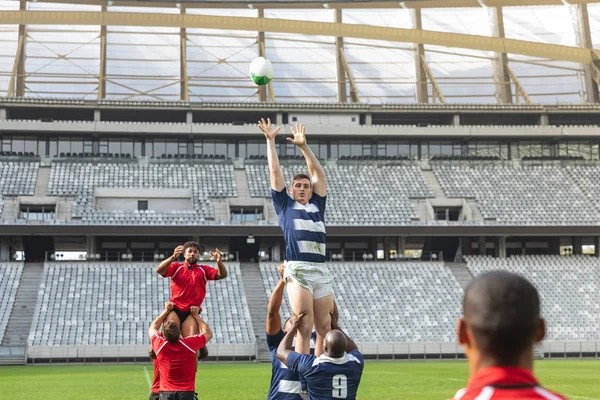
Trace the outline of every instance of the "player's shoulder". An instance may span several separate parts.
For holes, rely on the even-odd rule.
[[[483,386],[485,387],[473,388],[463,388],[457,391],[455,395],[451,400],[474,400],[482,398],[494,400],[510,400],[514,399],[514,393],[508,394],[497,390],[491,386]],[[549,400],[567,400],[567,398],[560,394],[552,392],[536,385],[535,387],[527,388],[525,390],[519,398],[527,399],[534,400],[532,399]]]
[[[171,269],[172,268],[176,268],[184,266],[184,263],[177,261],[175,261],[170,264]]]

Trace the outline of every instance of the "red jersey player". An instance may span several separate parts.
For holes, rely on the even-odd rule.
[[[533,373],[533,347],[545,337],[545,322],[540,316],[540,300],[536,288],[522,276],[504,271],[494,271],[476,277],[465,290],[463,302],[463,318],[459,319],[457,327],[458,342],[464,346],[470,369],[470,379],[467,387],[458,391],[455,396],[455,400],[543,399],[552,400],[560,400],[566,398],[542,388]]]
[[[192,306],[190,312],[200,333],[192,336],[182,337],[179,327],[174,321],[165,320],[167,316],[173,309],[173,303],[165,303],[165,309],[154,321],[148,330],[151,341],[152,349],[156,355],[160,377],[160,393],[159,398],[163,400],[195,400],[195,381],[197,366],[196,352],[212,339],[212,332],[208,326],[199,316],[199,307]],[[162,324],[162,334],[158,331]]]
[[[153,362],[154,372],[154,380],[151,387],[151,392],[148,400],[159,400],[160,382],[159,366],[156,355],[154,351],[150,345],[149,351],[149,355]]]
[[[220,251],[210,252],[211,257],[217,264],[218,268],[198,264],[201,249],[198,243],[190,241],[176,248],[172,256],[165,260],[157,267],[157,271],[161,276],[171,279],[171,296],[170,300],[174,305],[173,311],[167,317],[167,321],[173,321],[179,326],[183,337],[194,335],[198,333],[198,326],[190,314],[190,307],[195,306],[200,308],[206,296],[206,285],[209,280],[220,280],[226,278],[228,274],[226,267],[222,262],[222,256]],[[184,263],[174,261],[183,253],[185,259]],[[208,353],[204,347],[201,351],[201,358],[207,357]]]

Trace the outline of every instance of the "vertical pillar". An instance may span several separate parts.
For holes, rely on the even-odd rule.
[[[94,121],[97,122],[101,121],[101,111],[97,109],[98,110],[94,110]]]
[[[186,123],[188,124],[192,124],[193,122],[193,115],[192,111],[187,111],[186,114]]]
[[[506,237],[502,236],[498,238],[497,255],[499,258],[506,258],[507,254]]]
[[[424,44],[414,44],[414,59],[416,83],[416,97],[418,103],[428,103],[429,98],[428,96],[427,73],[423,65],[422,60],[424,56]],[[421,9],[415,8],[410,10],[411,14],[412,24],[412,29],[422,29],[422,20]]]
[[[406,247],[406,238],[405,236],[401,236],[397,238],[397,253],[399,257],[403,257],[405,253]]]
[[[274,261],[278,262],[281,261],[281,257],[280,255],[281,247],[278,238],[273,246],[271,246],[271,260]]]
[[[507,69],[508,61],[507,54],[502,52],[500,53],[495,53],[494,62],[494,69],[495,73],[497,97],[498,102],[504,104],[512,104],[511,78]],[[505,38],[503,12],[501,7],[493,7],[489,9],[491,25],[492,25],[492,35],[499,38]]]
[[[457,113],[453,115],[453,123],[452,121],[453,126],[460,126],[461,124],[461,118],[460,114]]]
[[[106,58],[107,50],[107,27],[102,24],[100,34],[100,63],[99,78],[98,95],[98,99],[101,100],[106,98],[106,74],[107,56]],[[107,12],[107,6],[103,5],[101,9],[102,12]]]
[[[583,3],[576,6],[568,6],[571,7],[577,7],[577,19],[578,31],[577,33],[580,47],[581,47],[593,50],[593,42],[592,42],[587,4]],[[593,80],[592,67],[590,64],[583,64],[584,77],[586,92],[586,101],[589,103],[596,103],[600,102],[599,95],[598,84]]]
[[[26,25],[19,25],[19,38],[23,40],[22,49],[19,55],[19,59],[17,61],[16,90],[16,97],[25,97],[25,70],[26,50],[27,46],[26,45],[27,40]],[[20,0],[20,11],[25,11],[27,8],[27,0]]]
[[[573,239],[572,244],[573,242],[573,254],[576,255],[581,255],[582,253],[583,238],[580,236],[574,236]]]
[[[96,237],[94,236],[87,236],[86,239],[86,246],[89,260],[91,254],[96,254]]]
[[[594,237],[594,239],[595,253],[594,253],[596,257],[600,258],[600,237]]]
[[[335,43],[336,53],[336,70],[337,92],[337,101],[340,103],[347,103],[346,76],[344,65],[342,60],[341,55],[344,49],[344,41],[343,37],[336,37]],[[334,9],[335,15],[334,23],[342,23],[342,16],[343,10],[338,8]]]
[[[482,236],[478,239],[478,250],[479,255],[486,255],[486,238]]]
[[[0,108],[0,120],[6,120],[7,118],[7,109],[5,108]]]
[[[187,35],[186,28],[182,27],[180,30],[180,100],[188,102],[189,100],[189,88],[188,84],[187,61]],[[186,14],[186,10],[185,6],[181,5],[180,12],[181,16]]]
[[[259,56],[266,58],[265,41],[265,32],[258,32],[258,44]],[[267,89],[266,84],[258,87],[259,93],[259,102],[267,102]],[[258,12],[258,18],[264,18],[264,9],[259,7]]]

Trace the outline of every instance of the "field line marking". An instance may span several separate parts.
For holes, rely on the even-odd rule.
[[[144,366],[143,368],[144,370],[148,385],[149,388],[153,387],[152,386],[152,381],[151,381],[147,367]]]

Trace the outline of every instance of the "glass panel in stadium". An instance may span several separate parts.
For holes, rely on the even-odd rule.
[[[486,51],[453,48],[427,45],[425,49],[425,57],[443,95],[447,102],[466,103],[496,103],[495,92],[493,60],[493,53]],[[485,8],[457,8],[455,9],[422,9],[422,21],[423,29],[444,32],[487,36],[491,36],[491,23]],[[431,83],[428,89],[430,96],[433,90]]]
[[[26,79],[25,86],[25,96],[32,97],[66,97],[84,99],[96,99],[98,86],[100,43],[100,26],[54,25],[33,25],[27,27],[27,32],[25,66]],[[28,3],[28,9],[34,11],[100,11],[100,6],[46,3]]]
[[[584,87],[583,72],[580,64],[571,62],[551,60],[528,56],[509,54],[510,67],[517,76],[534,103],[548,104],[565,103],[579,103],[584,102]],[[573,7],[561,6],[540,6],[534,8],[535,12],[529,7],[507,7],[503,9],[504,16],[505,34],[507,38],[552,44],[572,46],[579,46],[576,35],[577,27],[574,17],[577,10]]]
[[[412,103],[416,102],[415,87],[416,78],[415,74],[413,48],[412,44],[352,38],[344,38],[344,49],[349,67],[354,77],[361,102],[372,103]],[[350,24],[380,25],[390,27],[411,28],[410,11],[401,9],[375,10],[362,10],[350,9],[343,11],[343,22]],[[351,93],[348,81],[346,93]]]

